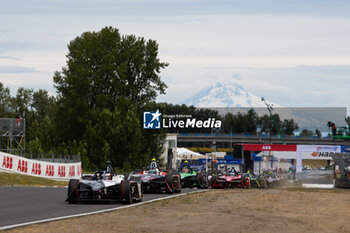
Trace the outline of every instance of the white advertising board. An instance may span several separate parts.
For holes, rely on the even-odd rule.
[[[72,178],[81,178],[81,162],[73,163],[56,163],[34,160],[28,159],[18,156],[6,153],[0,152],[0,169],[12,172],[21,174],[54,179],[59,179],[66,180]]]

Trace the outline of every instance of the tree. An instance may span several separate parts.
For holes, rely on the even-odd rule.
[[[300,134],[300,136],[306,137],[310,136],[314,136],[315,135],[313,131],[305,129],[304,128]]]
[[[18,114],[22,115],[23,116],[28,114],[26,113],[29,113],[32,102],[33,89],[27,89],[22,87],[18,89],[17,92],[15,99],[15,104],[16,104],[15,108],[15,112]]]
[[[299,129],[298,124],[293,120],[295,119],[285,119],[281,121],[279,114],[274,114],[274,118],[277,126],[279,129],[281,134],[288,135],[294,135],[294,131],[298,129]],[[264,133],[269,133],[273,135],[274,135],[278,134],[277,130],[270,116],[266,114],[258,118],[258,128],[259,126],[261,132]]]
[[[321,138],[322,138],[322,135],[319,129],[316,129],[315,131],[315,135]]]
[[[260,132],[263,133],[267,133],[273,135],[274,135],[278,134],[277,130],[270,116],[266,114],[258,118],[258,127],[260,128]],[[274,114],[274,119],[276,124],[279,129],[280,131],[282,127],[282,123],[278,114]]]
[[[239,112],[237,114],[227,113],[223,118],[223,122],[222,131],[225,133],[256,133],[257,130],[258,116],[254,109],[249,109],[247,113],[243,113]]]
[[[281,134],[290,135],[294,135],[294,131],[298,130],[299,128],[298,124],[293,120],[295,119],[284,119],[283,124],[282,122]]]
[[[149,154],[142,155],[142,150],[147,145],[138,145],[137,139],[144,143],[151,141],[159,143],[158,136],[165,137],[162,131],[153,132],[155,137],[140,129],[142,125],[139,119],[147,105],[155,100],[158,93],[165,94],[166,84],[160,79],[160,71],[165,68],[168,64],[160,61],[158,57],[158,44],[153,40],[147,41],[143,38],[138,38],[133,35],[121,35],[117,29],[110,27],[105,27],[100,32],[86,32],[72,41],[68,44],[67,66],[60,71],[55,73],[54,80],[58,95],[58,107],[55,119],[58,141],[68,142],[75,140],[88,147],[84,149],[87,153],[91,166],[100,164],[97,159],[103,160],[108,155],[115,156],[114,165],[121,167],[123,162],[129,162],[131,167],[140,166],[141,160],[134,159],[145,156],[148,158]],[[103,127],[104,122],[110,124],[112,127]],[[97,127],[101,127],[105,130],[103,132]],[[111,121],[119,122],[118,126]],[[158,156],[161,151],[157,151]]]
[[[9,113],[10,113],[12,109],[11,108],[11,99],[10,92],[8,87],[4,87],[4,86],[0,81],[0,117],[9,117]]]
[[[350,127],[350,116],[347,116],[345,119],[346,122],[349,127]]]
[[[32,102],[31,107],[34,112],[35,116],[35,118],[39,121],[43,120],[45,116],[53,117],[54,116],[55,106],[55,101],[56,103],[55,97],[51,96],[49,96],[48,92],[45,90],[40,89],[32,94]]]

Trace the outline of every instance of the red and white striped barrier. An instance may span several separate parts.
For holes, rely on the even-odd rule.
[[[71,163],[59,163],[47,162],[29,159],[24,158],[19,156],[13,155],[6,153],[0,152],[0,169],[12,172],[21,174],[47,178],[57,179],[61,179],[66,180],[72,178],[77,178],[81,177],[81,162]]]

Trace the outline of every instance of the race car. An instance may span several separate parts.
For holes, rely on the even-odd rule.
[[[219,173],[218,175],[214,175],[210,177],[209,187],[214,189],[219,188],[248,188],[251,186],[250,181],[250,177],[246,175],[228,171],[228,172]]]
[[[196,188],[194,187],[201,188],[208,188],[209,184],[208,183],[208,177],[207,173],[202,171],[200,172],[194,170],[189,166],[187,161],[185,161],[185,165],[181,168],[179,170],[181,178],[181,183],[182,187],[187,188]]]
[[[274,171],[264,171],[262,174],[262,175],[266,181],[267,187],[268,188],[272,188],[284,186],[290,183],[291,182],[287,179],[284,179],[284,178]]]
[[[151,166],[143,170],[134,172],[131,175],[131,180],[141,181],[141,187],[142,193],[158,193],[165,192],[169,194],[174,193],[178,193],[182,191],[180,176],[179,172],[173,171],[168,172],[166,171],[161,171],[155,161],[152,161]]]
[[[245,175],[249,176],[251,185],[251,187],[260,188],[267,188],[267,181],[264,176],[263,174],[257,175],[256,175],[253,173],[248,173]]]
[[[190,171],[192,172],[182,172],[180,173],[181,179],[181,184],[183,188],[195,188],[204,189],[208,188],[209,185],[208,178],[207,174],[204,172]]]
[[[84,201],[116,200],[126,202],[124,203],[130,204],[134,201],[142,201],[141,182],[139,181],[131,180],[130,177],[126,177],[122,175],[117,175],[113,170],[107,161],[107,169],[102,171],[98,171],[93,175],[85,175],[80,179],[72,179],[69,181],[67,197],[66,201],[69,203],[76,203]]]

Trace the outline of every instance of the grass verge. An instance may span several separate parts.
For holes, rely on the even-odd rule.
[[[0,172],[0,186],[8,185],[31,186],[41,185],[44,186],[57,186],[55,185],[62,186],[67,186],[69,182],[65,181],[57,181],[49,179],[31,176],[23,175],[14,173]]]

